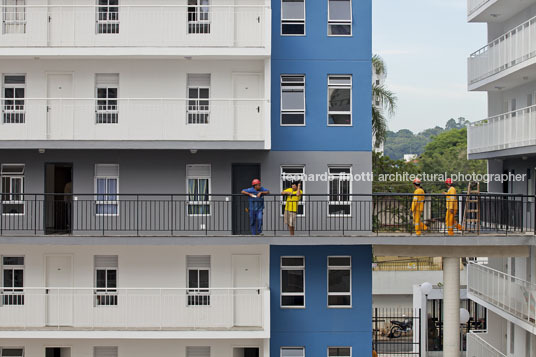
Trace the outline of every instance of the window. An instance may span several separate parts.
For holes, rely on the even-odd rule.
[[[4,357],[23,357],[24,355],[24,349],[22,348],[1,348],[1,356]]]
[[[350,209],[351,191],[351,167],[329,167],[329,204],[328,211],[329,215],[350,215],[351,211]]]
[[[281,0],[281,35],[293,35],[297,36],[301,35],[305,35],[305,0]]]
[[[189,306],[203,306],[210,305],[210,256],[189,256],[187,258],[187,282],[188,288],[187,293],[188,297],[187,301]]]
[[[291,188],[293,181],[297,181],[301,182],[301,190],[305,193],[305,183],[303,177],[305,174],[305,166],[281,166],[281,191],[286,189]],[[297,215],[304,216],[304,205],[303,201],[305,198],[303,195],[298,204],[298,210]],[[286,197],[282,197],[282,214],[284,214],[286,203]]]
[[[117,124],[119,112],[118,109],[118,98],[119,74],[97,74],[96,77],[96,124]]]
[[[118,347],[107,346],[105,347],[94,347],[94,357],[118,357]]]
[[[118,304],[117,287],[118,255],[99,255],[94,257],[95,275],[95,302],[96,306],[115,306]]]
[[[2,214],[7,215],[21,215],[25,213],[24,195],[24,173],[25,165],[21,164],[3,164],[1,167],[2,201]]]
[[[119,34],[119,0],[97,0],[96,15],[97,19],[96,24],[96,30],[98,34]]]
[[[352,9],[351,0],[328,0],[328,36],[352,36]]]
[[[352,125],[352,75],[330,75],[328,78],[328,125]]]
[[[328,350],[328,357],[351,357],[351,347],[329,347]]]
[[[210,74],[188,74],[187,83],[188,102],[187,109],[187,116],[188,124],[209,124],[210,102],[209,100],[210,96]]]
[[[346,257],[332,256],[328,258],[328,307],[351,307],[351,257]]]
[[[209,34],[211,22],[210,21],[210,11],[209,0],[188,0],[188,34]]]
[[[21,124],[25,123],[25,75],[4,75],[3,82],[4,87],[3,90],[4,97],[3,110],[3,124]]]
[[[296,308],[305,307],[305,257],[281,257],[281,307],[290,308]]]
[[[186,347],[186,357],[210,357],[210,347],[206,346],[197,346],[193,347]]]
[[[305,75],[281,75],[281,125],[305,125]]]
[[[305,349],[302,347],[282,347],[280,351],[280,356],[283,357],[305,357]]]
[[[26,0],[3,0],[3,34],[12,34],[16,33],[21,34],[26,33]]]
[[[2,305],[24,305],[24,295],[23,291],[24,283],[24,257],[4,256],[2,258]]]
[[[119,165],[113,164],[97,164],[95,167],[96,202],[96,213],[99,215],[117,215],[119,208],[118,209],[119,199],[118,195],[119,187]]]
[[[206,215],[210,214],[210,203],[209,205],[210,197],[210,189],[211,165],[187,165],[186,169],[187,175],[188,208],[188,215]]]

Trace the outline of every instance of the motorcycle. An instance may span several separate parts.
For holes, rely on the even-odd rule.
[[[404,321],[391,320],[391,322],[392,326],[388,335],[389,338],[397,338],[401,337],[403,333],[408,333],[412,331],[413,323],[409,319],[405,319]]]

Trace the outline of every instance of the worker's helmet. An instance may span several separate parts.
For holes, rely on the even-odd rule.
[[[413,184],[418,185],[422,184],[421,183],[421,180],[419,178],[415,178],[413,181]]]
[[[451,178],[447,178],[445,182],[446,184],[451,185],[452,185],[452,179]]]
[[[262,183],[261,182],[259,179],[254,179],[252,182],[252,186],[254,186]]]

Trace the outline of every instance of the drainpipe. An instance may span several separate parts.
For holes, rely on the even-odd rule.
[[[447,257],[449,258],[443,258],[444,301],[444,319],[443,342],[443,357],[460,357],[460,270],[460,258]]]

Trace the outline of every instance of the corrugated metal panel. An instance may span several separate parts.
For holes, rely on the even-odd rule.
[[[188,255],[187,258],[187,267],[190,268],[210,268],[210,256],[208,255],[200,256],[202,255],[195,255],[197,256],[192,255]]]
[[[188,83],[188,87],[209,87],[210,85],[210,74],[188,74],[187,83]]]
[[[186,357],[210,357],[210,347],[205,347],[197,346],[195,347],[187,347],[186,350]]]
[[[187,165],[186,170],[186,175],[189,177],[210,177],[211,173],[211,165]]]
[[[106,347],[95,347],[94,350],[94,357],[118,357],[118,347],[112,347],[108,346]]]
[[[115,164],[96,164],[95,167],[95,175],[101,177],[105,176],[110,177],[118,177],[119,175],[119,165]]]
[[[119,83],[119,74],[115,73],[107,73],[105,74],[96,74],[96,82],[97,86],[100,85],[118,85]]]
[[[116,255],[99,255],[95,256],[95,267],[98,268],[117,268],[118,266],[118,256]]]

